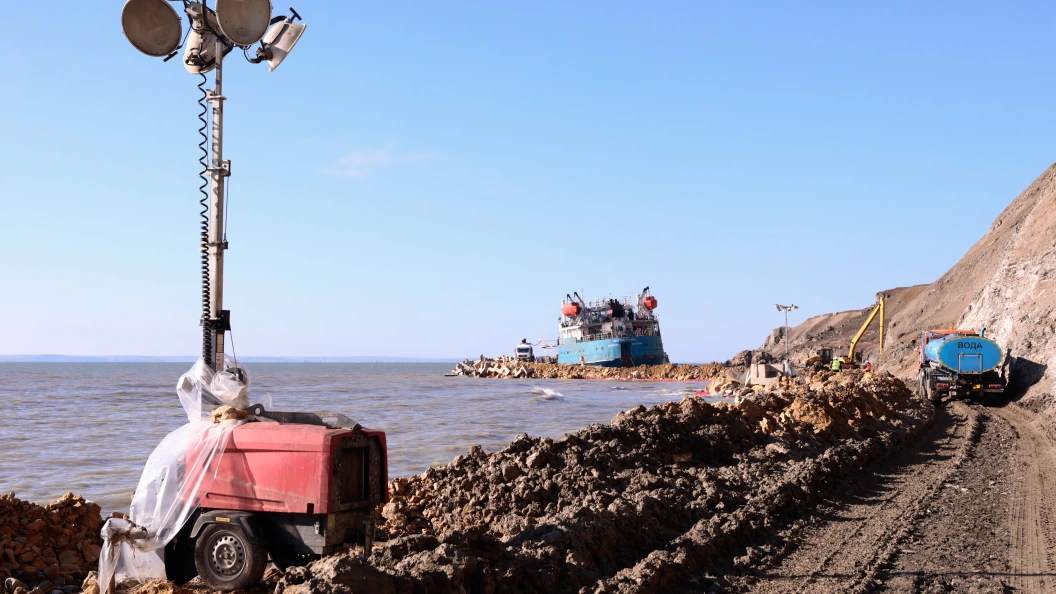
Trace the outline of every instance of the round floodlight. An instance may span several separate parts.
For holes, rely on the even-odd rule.
[[[272,8],[270,0],[217,0],[215,10],[220,30],[224,36],[237,45],[245,47],[252,45],[261,40],[270,25]]]
[[[135,48],[149,56],[162,57],[176,50],[180,43],[181,35],[181,23],[178,13],[164,0],[128,0],[122,9],[122,27],[125,35]]]

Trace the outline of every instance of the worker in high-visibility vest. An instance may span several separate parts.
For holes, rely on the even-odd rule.
[[[842,366],[842,360],[838,358],[834,358],[832,362],[831,370],[835,371],[840,371]]]

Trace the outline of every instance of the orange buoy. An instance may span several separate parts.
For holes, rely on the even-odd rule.
[[[562,308],[562,314],[566,316],[577,316],[580,312],[580,305],[575,302],[566,304]]]
[[[654,310],[657,306],[657,301],[655,297],[651,296],[647,296],[643,301],[645,307],[650,310]]]

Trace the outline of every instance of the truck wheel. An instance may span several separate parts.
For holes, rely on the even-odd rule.
[[[940,404],[942,398],[941,393],[937,394],[935,389],[931,387],[930,382],[927,382],[924,387],[926,398],[931,402],[936,405]]]
[[[263,577],[267,562],[267,554],[263,547],[246,536],[242,528],[236,525],[220,524],[209,524],[199,534],[195,548],[194,561],[202,582],[210,588],[219,591],[230,591],[238,589],[245,589],[260,582]]]

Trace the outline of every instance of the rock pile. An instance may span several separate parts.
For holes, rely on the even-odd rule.
[[[702,365],[690,365],[668,364],[622,368],[546,363],[508,362],[485,359],[480,361],[466,360],[456,365],[451,374],[476,377],[497,378],[586,379],[638,380],[643,381],[700,381],[709,380],[726,375],[727,367],[719,362]]]
[[[456,365],[452,371],[453,375],[489,378],[523,378],[534,377],[530,364],[484,359],[475,362],[468,359]]]
[[[698,381],[709,380],[726,374],[726,367],[720,363],[713,363],[701,365],[678,364],[646,365],[634,367],[606,367],[557,364],[535,363],[530,365],[535,377],[557,379],[604,379],[654,381]]]
[[[797,511],[811,501],[818,486],[887,453],[896,443],[921,430],[934,419],[934,411],[894,378],[859,371],[821,374],[795,385],[774,385],[736,400],[736,405],[715,405],[693,397],[647,409],[641,406],[616,416],[611,425],[595,425],[557,440],[522,435],[501,451],[488,454],[477,446],[447,465],[390,484],[391,501],[381,510],[390,538],[365,562],[347,556],[324,559],[287,574],[276,593],[347,593],[366,583],[377,592],[656,592],[670,589],[688,576],[704,576],[724,564],[751,563],[752,543],[773,526],[793,520]]]
[[[49,594],[56,590],[68,594],[81,590],[79,586],[89,571],[96,566],[102,543],[98,533],[102,522],[99,505],[67,492],[60,500],[42,506],[19,500],[13,495],[0,495],[0,594]]]

